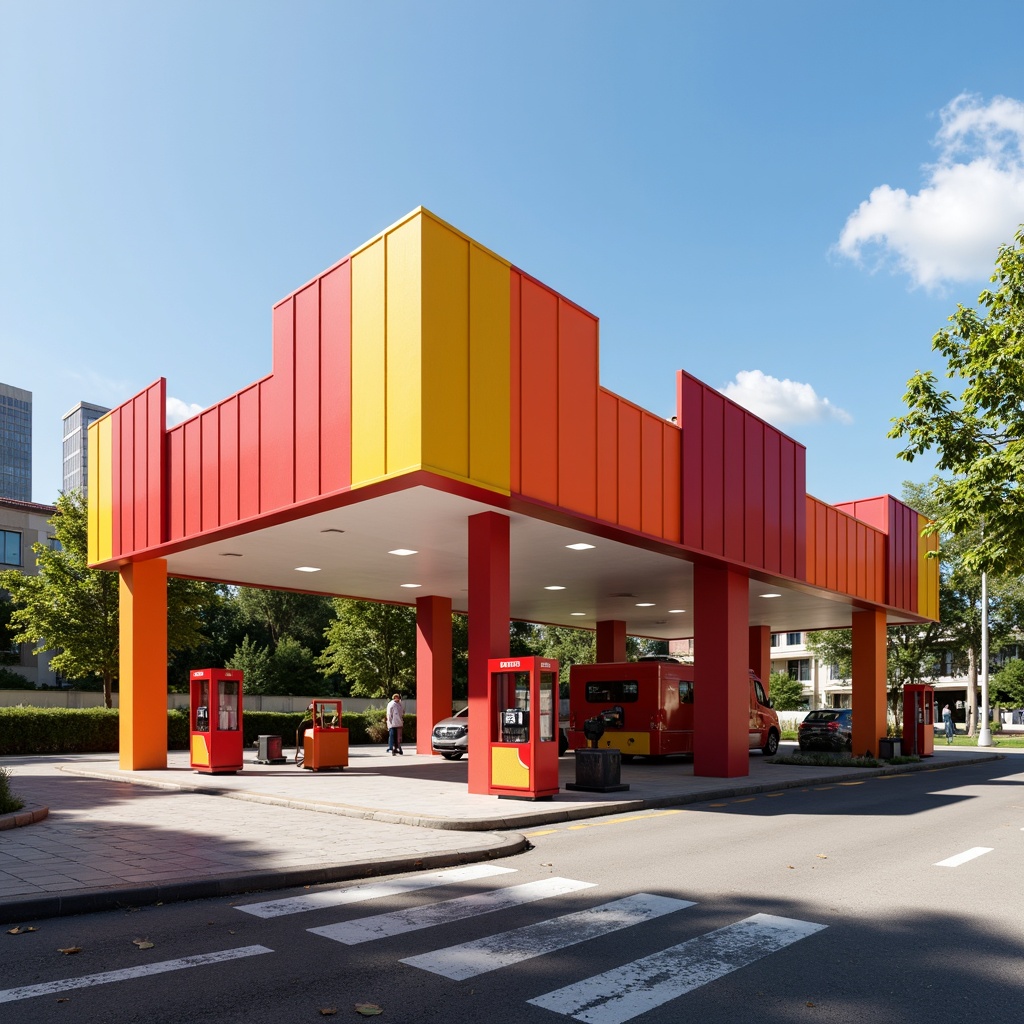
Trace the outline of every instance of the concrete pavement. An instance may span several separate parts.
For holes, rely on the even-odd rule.
[[[935,769],[999,757],[991,750],[936,746],[935,756],[918,764],[867,769],[817,768],[774,764],[754,753],[747,778],[727,779],[695,777],[690,763],[624,764],[621,778],[630,790],[605,794],[564,790],[576,778],[573,756],[560,759],[561,792],[551,800],[534,802],[473,795],[466,792],[466,763],[407,753],[404,757],[386,756],[381,747],[354,747],[346,770],[312,773],[292,765],[256,765],[254,752],[247,750],[245,770],[235,775],[204,776],[189,769],[187,752],[172,752],[164,771],[122,772],[113,754],[0,759],[11,771],[11,789],[27,803],[17,820],[0,818],[0,923],[19,923],[50,916],[328,882],[449,865],[511,855],[529,847],[529,829],[546,824],[834,782],[871,775]]]

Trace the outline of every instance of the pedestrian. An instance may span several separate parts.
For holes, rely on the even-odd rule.
[[[948,704],[943,707],[942,713],[942,717],[947,745],[952,744],[955,732],[955,728],[952,717],[951,711]]]
[[[402,741],[404,711],[401,701],[400,694],[396,693],[392,697],[386,708],[386,722],[388,729],[388,752],[394,756],[403,754]]]

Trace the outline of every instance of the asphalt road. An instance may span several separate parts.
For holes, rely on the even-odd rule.
[[[824,1021],[834,1024],[951,1024],[976,1017],[1001,1021],[1019,1020],[1024,984],[1024,942],[1017,903],[1024,839],[1024,756],[969,767],[893,776],[540,828],[529,834],[534,848],[524,855],[446,873],[415,873],[364,882],[38,922],[36,931],[0,936],[0,1020],[40,1022],[242,1022],[260,1024],[355,1016],[357,1003],[381,1007],[384,1021],[551,1022],[576,1018],[601,1024],[632,1020],[645,1024]]]

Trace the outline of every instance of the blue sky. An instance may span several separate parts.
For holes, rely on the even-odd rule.
[[[900,462],[886,432],[912,372],[935,363],[929,341],[960,302],[974,306],[998,251],[1024,220],[1024,6],[1017,2],[740,2],[312,2],[0,2],[0,380],[34,392],[34,501],[54,501],[61,483],[60,416],[80,400],[111,406],[166,375],[172,416],[211,404],[270,371],[270,306],[414,207],[427,207],[601,318],[601,383],[650,410],[671,416],[678,367],[727,392],[808,446],[808,491],[830,503],[900,490],[904,479],[926,480],[930,466]]]

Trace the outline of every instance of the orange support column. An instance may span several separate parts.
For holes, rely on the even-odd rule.
[[[759,677],[767,693],[769,686],[769,679],[771,672],[771,659],[770,655],[771,641],[771,631],[770,626],[749,626],[749,668]]]
[[[859,611],[852,615],[852,693],[853,727],[852,748],[855,755],[867,753],[878,756],[878,739],[886,735],[887,715],[886,691],[887,667],[887,643],[886,617],[884,611]]]
[[[749,775],[749,755],[750,687],[748,661],[749,649],[749,600],[747,575],[728,569],[697,564],[694,570],[694,644],[696,664],[694,702],[694,776],[736,777]]]
[[[621,663],[627,661],[626,636],[626,625],[624,621],[614,620],[597,621],[596,628],[596,662],[601,663]]]
[[[468,683],[469,713],[469,746],[468,789],[470,793],[485,794],[489,792],[489,748],[491,729],[488,712],[488,659],[509,656],[510,589],[510,523],[507,517],[492,511],[469,516]]]
[[[438,721],[451,715],[452,709],[452,603],[450,598],[428,596],[417,599],[416,606],[417,640],[416,665],[417,739],[417,754],[431,754],[431,730]]]
[[[120,768],[128,770],[161,769],[167,767],[167,565],[162,558],[127,564],[120,568],[119,617],[119,704]]]

